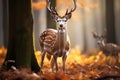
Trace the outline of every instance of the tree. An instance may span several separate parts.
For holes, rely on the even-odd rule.
[[[8,5],[8,0],[2,0],[3,8],[3,14],[4,12],[3,17],[3,31],[4,37],[3,35],[4,39],[3,37],[4,42],[4,46],[7,47],[8,45],[7,46],[8,42],[8,7],[7,3]]]
[[[107,42],[116,43],[116,39],[115,36],[116,38],[115,33],[115,21],[114,17],[115,19],[114,14],[114,0],[106,0],[106,20],[107,34]]]
[[[10,69],[12,65],[18,68],[29,68],[36,72],[39,72],[40,70],[40,68],[35,57],[33,43],[33,21],[31,9],[31,0],[9,0],[9,34],[8,49],[5,61],[4,62],[3,67],[5,70],[7,66],[7,70],[8,69]],[[9,62],[9,60],[12,60],[16,62],[13,63]],[[7,65],[6,64],[7,61]]]
[[[52,19],[49,11],[47,9],[47,28],[52,28],[56,29],[56,25],[55,21],[51,21],[55,19]],[[51,4],[54,9],[56,5],[56,0],[51,0]]]

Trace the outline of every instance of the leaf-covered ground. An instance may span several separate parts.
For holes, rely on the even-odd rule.
[[[37,74],[27,69],[19,69],[19,70],[14,67],[12,67],[12,69],[8,71],[4,71],[0,72],[0,80],[120,80],[120,63],[116,63],[116,58],[110,57],[106,57],[101,51],[93,50],[87,51],[86,53],[82,53],[79,48],[80,47],[76,47],[76,48],[70,50],[70,54],[68,56],[66,63],[66,71],[64,72],[62,71],[61,58],[58,59],[59,69],[59,71],[54,73],[51,72],[50,63],[51,62],[46,59],[45,58],[43,69],[42,68],[43,73],[37,73]],[[7,51],[4,47],[0,47],[0,68],[5,58],[6,53]],[[35,53],[38,61],[39,64],[40,62],[40,57],[41,55],[40,51],[36,51]],[[108,78],[111,77],[113,78]]]

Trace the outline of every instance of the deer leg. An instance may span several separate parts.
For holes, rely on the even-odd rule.
[[[57,61],[57,57],[56,54],[54,58],[56,67],[56,73],[58,70],[58,66]]]
[[[51,63],[52,72],[54,72],[54,63],[56,66],[56,73],[58,70],[57,59],[57,55],[53,55],[53,57]]]
[[[41,68],[42,68],[44,60],[45,54],[47,52],[43,51],[42,50],[41,62]]]
[[[63,67],[63,71],[65,71],[65,64],[67,56],[65,53],[62,58]]]
[[[117,55],[115,56],[116,60],[117,65],[119,62],[119,55]]]
[[[53,57],[51,63],[52,72],[54,72],[54,65],[55,61]]]

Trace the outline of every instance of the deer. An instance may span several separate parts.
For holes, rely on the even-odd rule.
[[[93,36],[96,40],[97,41],[97,45],[98,45],[100,49],[103,53],[104,54],[107,56],[111,56],[116,58],[117,59],[118,59],[116,62],[119,63],[119,56],[118,55],[120,52],[120,46],[116,45],[118,44],[111,43],[107,43],[105,42],[106,36],[106,31],[103,31],[105,32],[101,34],[103,35],[98,35],[98,33],[97,32],[93,32]]]
[[[71,18],[72,14],[72,11],[73,13],[76,9],[76,0],[73,0],[74,4],[74,6],[69,12],[67,8],[65,15],[64,13],[64,16],[59,16],[59,15],[56,10],[57,9],[53,9],[52,5],[51,7],[51,2],[48,0],[47,3],[47,8],[49,11],[52,17],[57,24],[57,29],[47,29],[40,34],[39,42],[40,42],[41,51],[42,55],[41,56],[41,60],[40,65],[42,69],[44,61],[45,54],[50,61],[51,59],[51,64],[52,72],[54,72],[54,65],[56,68],[56,73],[58,70],[58,66],[57,59],[58,57],[62,57],[62,70],[65,71],[65,64],[68,53],[69,55],[70,43],[67,31],[67,21]],[[52,55],[52,60],[51,58]]]

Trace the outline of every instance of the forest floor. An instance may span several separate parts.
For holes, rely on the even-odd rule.
[[[34,73],[34,72],[27,69],[19,69],[19,70],[14,67],[11,68],[13,69],[6,71],[0,72],[0,80],[120,80],[120,62],[118,63],[116,63],[116,59],[112,57],[107,57],[100,51],[93,49],[94,50],[90,50],[84,53],[81,52],[79,47],[78,46],[73,49],[70,50],[70,53],[67,58],[66,65],[66,71],[64,72],[62,71],[61,58],[58,59],[59,69],[59,71],[54,73],[51,72],[50,63],[51,62],[46,59],[45,58],[44,65],[42,71],[42,73]],[[3,47],[0,47],[0,68],[4,60],[6,55],[7,49]],[[41,55],[40,51],[35,51],[35,54],[38,61],[38,63],[40,63],[40,59]],[[119,54],[119,58],[120,60],[120,56]],[[110,78],[111,77],[113,78]]]

